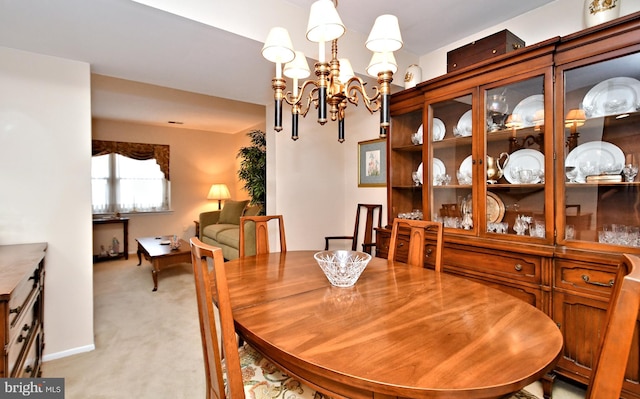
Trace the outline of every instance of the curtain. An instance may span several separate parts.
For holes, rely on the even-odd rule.
[[[115,153],[137,160],[142,160],[155,159],[164,175],[167,180],[170,180],[169,171],[170,145],[165,145],[138,143],[118,142],[112,141],[92,140],[92,156],[104,155],[108,154]]]

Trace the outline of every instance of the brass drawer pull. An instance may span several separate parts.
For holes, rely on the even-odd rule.
[[[514,268],[517,271],[522,271],[523,268],[521,264],[516,264]]]
[[[21,312],[22,306],[17,306],[16,308],[10,309],[9,313],[12,314],[16,314]]]
[[[609,282],[607,283],[596,282],[590,281],[590,279],[588,275],[582,275],[582,278],[585,283],[597,286],[604,287],[612,287],[614,283],[614,279],[609,280]]]
[[[25,324],[21,330],[28,333],[24,336],[22,334],[18,336],[17,341],[18,343],[22,342],[27,339],[27,338],[29,335],[28,331],[29,331],[31,327],[27,324]]]

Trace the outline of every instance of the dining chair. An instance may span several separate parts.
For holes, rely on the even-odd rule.
[[[435,232],[436,236],[435,257],[434,267],[436,271],[440,272],[442,268],[443,236],[443,226],[441,222],[417,220],[403,219],[395,218],[393,222],[388,254],[388,260],[395,260],[396,253],[399,245],[403,247],[404,243],[398,241],[399,229],[405,227],[409,228],[409,241],[407,263],[408,265],[424,267],[425,257],[425,245],[427,232]],[[431,257],[431,252],[427,254]]]
[[[206,399],[237,399],[251,397],[289,398],[330,399],[280,370],[268,361],[259,353],[246,343],[238,347],[223,258],[222,249],[203,243],[196,237],[190,239],[192,265],[193,267],[206,379]],[[215,319],[215,314],[219,314],[219,325]]]
[[[355,251],[357,248],[357,242],[359,235],[359,233],[361,214],[366,211],[365,217],[364,234],[362,245],[362,251],[371,254],[372,248],[376,245],[373,240],[374,227],[380,227],[382,223],[382,204],[358,204],[357,207],[354,231],[353,235],[349,236],[325,236],[325,250],[329,250],[330,242],[334,240],[351,240],[351,249]],[[373,222],[377,223],[375,226]]]
[[[245,241],[247,238],[251,239],[250,235],[246,226],[247,223],[255,223],[255,243],[256,255],[268,253],[270,252],[269,240],[269,229],[268,222],[271,220],[277,220],[280,243],[280,252],[286,252],[286,241],[283,217],[282,215],[265,215],[261,216],[244,216],[240,218],[239,241],[239,255],[241,258],[245,256],[246,248],[246,243]]]
[[[640,304],[640,259],[637,255],[624,254],[616,275],[606,316],[604,331],[600,338],[599,351],[592,369],[592,375],[587,388],[586,399],[619,399],[625,377],[625,373],[636,326]]]

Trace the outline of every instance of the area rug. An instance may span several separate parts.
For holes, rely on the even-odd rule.
[[[512,395],[510,399],[540,399],[535,395],[534,395],[523,389],[523,390],[520,391],[513,395]]]

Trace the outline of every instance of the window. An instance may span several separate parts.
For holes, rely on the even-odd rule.
[[[94,140],[93,146],[92,169],[92,201],[93,213],[113,213],[150,212],[165,211],[170,209],[170,182],[168,178],[168,146],[159,146],[144,144],[109,142],[99,142]],[[140,148],[150,150],[145,152]],[[166,152],[167,157],[162,156]]]

